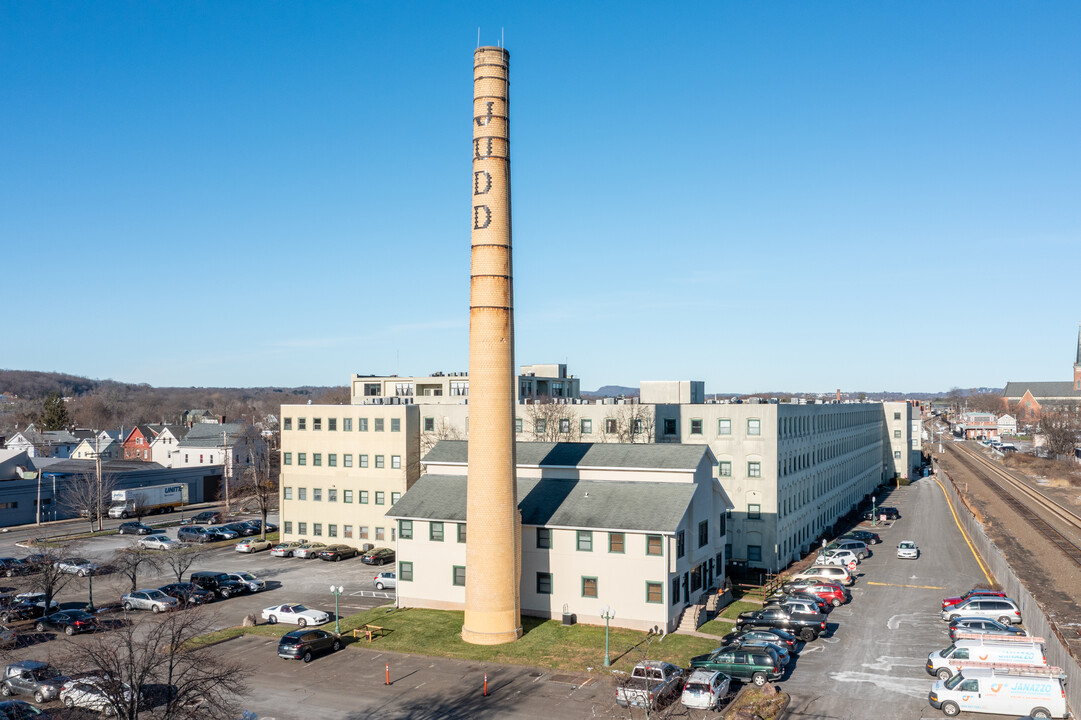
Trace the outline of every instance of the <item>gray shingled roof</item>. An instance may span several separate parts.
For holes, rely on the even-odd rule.
[[[591,528],[654,532],[675,532],[684,516],[697,488],[697,483],[590,481],[522,477],[517,479],[517,492],[523,524],[554,527]],[[466,497],[467,477],[460,475],[423,475],[413,486],[385,515],[391,517],[462,522],[466,521]]]
[[[207,423],[195,423],[178,443],[178,447],[191,447],[220,448],[222,444],[223,431],[226,435],[230,444],[235,442],[237,436],[245,429],[245,425],[238,423],[215,424]]]
[[[667,469],[692,470],[697,468],[708,449],[706,445],[691,445],[671,443],[652,444],[516,442],[516,462],[519,467],[570,467]],[[441,440],[422,459],[422,463],[463,464],[468,463],[468,442],[457,440]]]
[[[1074,384],[1069,381],[1049,381],[1047,382],[1008,382],[1003,392],[1003,397],[1010,398],[1014,397],[1019,398],[1025,395],[1026,390],[1031,391],[1034,398],[1076,398],[1081,399],[1081,390],[1074,389]]]

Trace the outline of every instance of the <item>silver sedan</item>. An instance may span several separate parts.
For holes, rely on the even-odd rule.
[[[178,605],[178,600],[157,589],[146,589],[123,595],[121,599],[125,610],[130,611],[134,609],[149,610],[155,613],[175,609]]]

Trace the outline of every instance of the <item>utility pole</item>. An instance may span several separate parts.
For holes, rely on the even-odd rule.
[[[102,496],[102,481],[101,464],[100,441],[100,433],[96,436],[95,443],[95,459],[96,481],[96,491],[94,495],[93,510],[97,520],[98,530],[102,531],[102,514],[101,510]]]
[[[230,505],[229,472],[230,468],[227,441],[227,432],[224,428],[223,423],[222,439],[223,463],[223,480],[225,487],[225,495],[226,511],[228,514],[231,510]]]

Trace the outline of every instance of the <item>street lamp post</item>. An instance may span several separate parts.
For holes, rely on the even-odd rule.
[[[606,605],[603,610],[601,616],[606,621],[605,644],[605,649],[604,666],[607,667],[611,665],[609,645],[609,624],[611,619],[614,619],[615,615],[614,611],[610,606]]]
[[[875,526],[877,525],[876,501],[876,497],[872,495],[872,525]]]
[[[339,601],[339,597],[344,591],[344,586],[335,586],[331,585],[330,590],[335,598],[335,633],[340,635]]]
[[[89,591],[89,601],[85,611],[92,613],[95,612],[95,609],[93,601],[93,570],[92,568],[88,571]]]

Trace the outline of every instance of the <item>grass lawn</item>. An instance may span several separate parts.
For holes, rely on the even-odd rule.
[[[698,631],[704,633],[720,637],[729,633],[736,629],[736,624],[715,619],[705,623],[697,629]]]
[[[760,603],[741,601],[735,601],[723,609],[719,616],[735,620],[740,613],[751,610],[762,609],[762,604]]]
[[[603,667],[605,636],[605,627],[584,625],[565,627],[557,620],[523,617],[524,637],[517,642],[496,646],[470,645],[459,638],[464,617],[462,612],[381,607],[341,619],[342,634],[348,644],[376,649],[499,663],[535,666],[567,671],[583,671],[588,667],[596,669]],[[670,634],[663,641],[655,635],[651,643],[645,632],[613,628],[610,633],[610,649],[613,668],[628,671],[642,659],[648,645],[648,659],[665,660],[685,667],[691,657],[715,649],[716,643],[712,639]],[[262,625],[252,628],[235,627],[197,638],[201,644],[243,634],[279,636],[295,628],[291,625]],[[354,641],[350,631],[365,624],[377,625],[388,629],[387,636],[377,638],[370,644],[362,637]],[[333,623],[322,628],[333,631]]]

